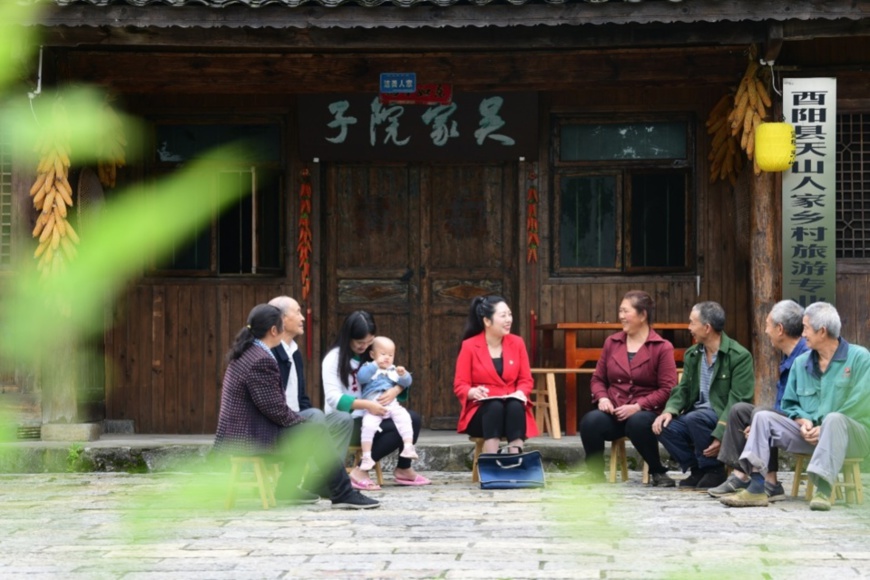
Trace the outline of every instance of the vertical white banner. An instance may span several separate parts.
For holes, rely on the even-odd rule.
[[[783,119],[795,127],[796,139],[796,158],[792,168],[783,174],[782,200],[783,252],[783,297],[792,299],[805,306],[816,301],[835,303],[836,295],[836,78],[783,79]]]

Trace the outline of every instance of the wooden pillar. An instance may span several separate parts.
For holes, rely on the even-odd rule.
[[[772,307],[780,299],[781,293],[781,245],[778,216],[780,212],[775,177],[773,173],[763,172],[757,176],[753,174],[751,162],[748,169],[750,176],[750,256],[751,272],[750,303],[752,307],[752,353],[754,361],[756,383],[755,404],[772,407],[775,401],[779,355],[764,332],[766,318]]]

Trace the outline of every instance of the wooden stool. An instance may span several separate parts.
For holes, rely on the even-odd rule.
[[[611,442],[610,468],[609,479],[610,484],[616,482],[617,467],[620,467],[622,481],[628,481],[628,468],[625,444],[628,437],[623,437]],[[645,460],[643,463],[642,482],[645,484],[649,483],[649,467]]]
[[[280,474],[280,466],[277,462],[267,464],[265,459],[260,456],[231,456],[231,474],[226,505],[226,509],[232,509],[235,504],[237,493],[240,488],[254,488],[258,490],[263,509],[276,506],[274,491]],[[242,471],[243,466],[251,466],[254,477],[254,480],[243,480]]]
[[[833,502],[840,496],[848,503],[863,504],[863,492],[860,469],[863,458],[846,458],[842,467],[843,481],[838,480],[833,487]],[[795,454],[794,478],[792,486],[791,497],[797,497],[800,483],[806,481],[805,500],[812,500],[814,484],[805,471],[811,458],[810,454]]]
[[[362,455],[362,451],[361,447],[357,446],[349,446],[349,451],[354,451],[354,467],[361,461]],[[383,476],[380,461],[375,463],[376,478],[378,485],[383,486],[384,484]],[[347,471],[350,472],[353,468],[348,468]]]
[[[537,375],[535,379],[535,387],[532,393],[532,402],[536,424],[541,433],[549,433],[553,439],[561,439],[561,426],[559,416],[555,376],[555,372],[549,372],[545,369],[534,369],[533,374]]]

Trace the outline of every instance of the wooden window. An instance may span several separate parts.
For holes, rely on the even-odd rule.
[[[283,170],[280,162],[281,148],[281,127],[276,124],[219,125],[159,124],[155,125],[155,176],[170,172],[214,147],[245,139],[247,153],[235,163],[213,168],[208,190],[216,191],[224,187],[239,188],[250,193],[215,216],[210,224],[191,238],[177,244],[168,258],[154,269],[167,273],[190,275],[279,275],[283,274],[284,237]]]
[[[554,229],[553,266],[556,273],[565,275],[595,273],[684,272],[692,267],[691,245],[693,208],[693,175],[690,132],[690,124],[687,119],[649,121],[601,122],[594,119],[560,118],[554,124],[553,168],[554,184]]]
[[[866,259],[870,257],[870,113],[844,113],[837,116],[837,178],[836,221],[837,225],[836,248],[836,258],[860,261],[866,264]]]
[[[11,132],[0,123],[0,270],[8,269],[11,264],[12,240],[12,202],[13,198],[12,183],[12,143]]]

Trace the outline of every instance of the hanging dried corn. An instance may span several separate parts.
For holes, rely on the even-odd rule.
[[[105,187],[115,188],[116,183],[117,169],[125,166],[127,141],[124,132],[123,124],[120,117],[111,105],[111,98],[107,97],[104,103],[102,119],[106,126],[103,132],[103,137],[98,144],[97,156],[98,160],[97,166],[100,183]]]
[[[538,248],[540,244],[538,229],[539,224],[537,215],[538,197],[538,191],[536,187],[536,181],[537,177],[536,173],[533,169],[529,174],[530,185],[527,194],[527,263],[538,262]]]
[[[756,47],[752,45],[749,51],[747,68],[733,96],[725,95],[712,110],[707,121],[707,130],[712,139],[710,152],[708,156],[710,162],[710,182],[727,178],[734,184],[743,162],[737,147],[746,152],[747,159],[754,160],[755,129],[767,118],[772,102],[766,87],[765,73],[758,64]],[[762,171],[755,162],[753,171],[757,176]]]
[[[310,293],[311,281],[310,259],[312,248],[311,217],[312,207],[312,193],[310,181],[310,173],[308,168],[303,168],[301,175],[301,183],[299,196],[300,204],[298,230],[299,230],[297,248],[298,266],[300,270],[301,288],[301,298],[306,301]]]
[[[70,154],[70,132],[66,109],[60,97],[53,104],[51,122],[46,127],[35,149],[39,156],[36,179],[30,191],[34,207],[39,212],[32,235],[40,240],[34,255],[38,260],[37,269],[43,273],[54,272],[64,267],[64,260],[74,258],[77,252],[74,244],[79,243],[79,238],[67,219],[69,207],[73,205],[71,186],[69,182]]]

